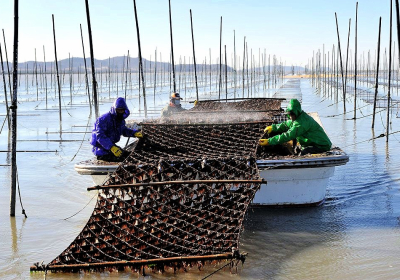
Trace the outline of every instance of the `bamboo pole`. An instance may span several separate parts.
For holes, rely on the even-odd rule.
[[[392,0],[390,2],[390,21],[389,50],[389,65],[388,70],[389,68],[388,81],[388,85],[387,114],[386,133],[386,142],[390,141],[389,140],[389,136],[390,118],[390,112],[391,92],[391,73],[392,53],[392,7],[393,5]]]
[[[342,56],[341,52],[340,41],[339,30],[337,16],[336,11],[335,14],[337,30],[338,44],[338,49],[340,60],[340,64],[342,80],[343,95],[343,99],[344,105],[343,103],[344,109],[344,113],[346,113],[346,108],[345,95],[346,91],[345,90],[345,86],[343,70]]]
[[[91,59],[92,77],[92,84],[93,98],[96,120],[99,116],[99,111],[97,95],[97,85],[95,73],[94,55],[92,37],[91,25],[90,20],[89,5],[88,0],[85,0],[86,11],[88,30],[89,39],[90,55]]]
[[[6,45],[5,34],[4,29],[2,29],[3,35],[4,47],[4,51],[6,59],[7,67],[8,74],[9,86],[10,99],[12,100],[12,96],[11,81],[11,77],[9,65],[8,54]]]
[[[194,69],[195,77],[196,95],[196,100],[199,100],[198,89],[197,72],[195,53],[194,35],[193,30],[192,13],[191,9],[190,8],[190,13],[191,27],[192,41],[193,51]]]
[[[346,101],[347,85],[348,70],[349,52],[349,43],[351,27],[351,19],[349,19],[349,26],[348,33],[347,48],[346,57],[345,74],[345,84],[344,89],[345,89],[344,93],[344,97],[343,101],[345,105]]]
[[[172,71],[173,77],[172,75],[173,89],[174,94],[176,92],[176,88],[175,71],[174,58],[173,45],[173,41],[172,24],[171,7],[171,1],[169,0],[169,15],[170,27],[170,31],[171,49],[171,53],[172,67]]]
[[[14,0],[14,34],[13,57],[13,88],[11,104],[10,108],[11,110],[11,138],[12,142],[11,147],[11,183],[10,206],[10,216],[14,217],[15,215],[16,194],[17,180],[17,164],[16,160],[17,138],[17,104],[18,76],[18,43],[19,21],[19,5],[18,0]]]
[[[154,88],[153,103],[154,108],[156,103],[155,99],[156,91],[157,73],[157,49],[156,47],[155,54],[155,62],[154,77]]]
[[[109,100],[111,97],[111,66],[110,55],[108,61],[109,62],[108,65],[108,86]]]
[[[249,61],[248,50],[247,41],[246,43],[246,47],[245,45],[246,53],[246,70],[247,86],[247,97],[251,97],[249,95],[250,87],[249,82],[250,84],[249,77]],[[251,60],[251,57],[250,58]]]
[[[58,89],[59,101],[59,110],[60,128],[60,134],[61,132],[62,121],[61,104],[61,89],[59,77],[58,62],[57,55],[56,42],[55,27],[54,18],[54,14],[52,14],[53,32],[54,43],[55,61],[56,70],[57,80]]]
[[[7,119],[8,123],[8,127],[9,131],[11,129],[11,125],[9,111],[8,100],[7,93],[7,89],[5,75],[3,60],[3,58],[1,48],[1,42],[0,45],[0,59],[2,71],[3,83],[5,99],[6,111]]]
[[[140,36],[138,20],[137,13],[136,4],[136,0],[134,0],[134,11],[136,24],[137,38],[138,44],[139,60],[140,76],[141,74],[142,82],[143,96],[143,100],[145,116],[147,119],[147,108],[145,90],[145,85],[143,69],[142,56],[141,51]],[[140,90],[139,92],[139,97],[140,95]],[[172,41],[172,36],[171,39]]]
[[[375,89],[374,104],[373,109],[372,124],[372,128],[374,128],[375,119],[376,107],[376,102],[378,91],[378,87],[379,69],[380,51],[380,46],[381,28],[381,20],[382,18],[380,16],[379,25],[379,32],[378,41],[377,60],[376,79]]]
[[[37,101],[38,99],[38,85],[37,70],[37,65],[36,52],[36,48],[34,49],[35,57],[35,75],[36,85],[37,97]]]
[[[224,45],[225,51],[225,85],[226,97],[226,101],[228,98],[228,84],[227,69],[227,60],[226,45]]]
[[[399,0],[396,0],[396,17],[397,35],[398,41],[397,41],[398,48],[399,66],[400,64],[400,13]]]
[[[236,51],[235,34],[235,29],[234,31],[234,64],[233,62],[234,66],[234,99],[236,98],[236,94],[237,80],[236,62]]]
[[[45,89],[45,93],[46,109],[47,109],[48,104],[47,87],[47,74],[46,63],[45,52],[45,48],[43,44],[43,48],[44,64],[44,75]]]
[[[244,35],[244,44],[243,55],[243,59],[242,76],[242,90],[243,88],[242,94],[242,98],[244,98],[245,84],[245,66],[246,50],[246,38]]]
[[[126,101],[127,95],[127,91],[128,75],[129,59],[129,51],[128,49],[127,59],[126,59],[125,78],[125,86],[124,97]]]
[[[357,92],[357,33],[358,15],[358,1],[356,4],[356,11],[355,30],[355,64],[354,83],[355,85],[354,90],[354,120],[356,120],[356,112]]]
[[[92,112],[92,107],[90,95],[89,86],[88,77],[87,66],[85,52],[83,37],[82,28],[80,23],[80,29],[82,45],[83,53],[84,62],[85,72],[85,81],[87,92],[89,105],[90,111],[90,115]]]
[[[222,17],[221,15],[220,22],[220,50],[219,55],[220,53],[219,62],[219,91],[218,89],[219,96],[219,100],[220,98],[222,82],[222,78],[221,74],[222,70]]]
[[[95,190],[103,189],[124,188],[132,187],[149,186],[161,186],[175,184],[223,184],[221,183],[227,184],[250,183],[266,183],[266,181],[262,180],[191,180],[189,181],[166,181],[160,182],[138,183],[128,184],[106,185],[99,185],[87,188],[88,191]]]
[[[158,264],[179,262],[202,261],[210,260],[225,259],[234,259],[233,254],[229,253],[224,254],[220,254],[200,256],[184,256],[178,257],[160,258],[143,260],[123,261],[104,262],[96,263],[75,264],[65,265],[51,265],[45,268],[52,271],[62,270],[67,269],[67,270],[78,269],[85,269],[98,268],[110,266],[114,267],[119,266],[133,266],[137,265],[141,266],[149,264]],[[44,268],[35,266],[31,266],[29,271],[43,271]]]

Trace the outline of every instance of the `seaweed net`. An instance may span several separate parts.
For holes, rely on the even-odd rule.
[[[262,182],[257,168],[255,156],[258,141],[264,129],[270,122],[261,122],[226,124],[162,124],[148,123],[142,124],[142,130],[145,137],[140,140],[130,155],[109,178],[104,185],[91,188],[99,190],[96,206],[89,220],[75,240],[58,256],[46,266],[34,265],[30,270],[73,271],[83,270],[126,269],[139,270],[146,266],[152,265],[162,271],[167,267],[177,269],[195,265],[201,267],[205,261],[240,258],[238,254],[239,240],[243,221],[248,207]]]
[[[151,122],[155,123],[163,123],[186,124],[196,123],[197,124],[207,124],[230,123],[264,121],[280,121],[282,111],[281,106],[281,102],[285,99],[271,98],[256,98],[254,99],[248,99],[241,101],[223,101],[217,102],[212,100],[210,101],[200,101],[198,105],[188,110],[183,111],[170,116],[167,118],[156,119]]]

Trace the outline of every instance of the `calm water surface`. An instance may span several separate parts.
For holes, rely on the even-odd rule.
[[[351,120],[353,113],[343,115],[343,103],[327,97],[311,86],[309,80],[301,79],[302,106],[305,111],[317,111],[333,143],[343,148],[350,156],[348,164],[337,168],[329,183],[325,203],[318,207],[286,209],[258,209],[250,210],[244,225],[245,229],[241,239],[241,250],[249,253],[243,267],[239,266],[239,275],[231,275],[228,270],[219,272],[210,279],[400,279],[400,133],[391,135],[389,143],[383,138],[366,141],[385,132],[386,112],[377,115],[374,132],[370,129],[372,108],[360,100],[359,105],[362,109],[356,113],[359,117],[366,116],[355,121]],[[22,200],[28,219],[23,218],[19,202],[17,202],[16,218],[9,218],[9,167],[0,166],[0,279],[43,279],[43,273],[29,273],[29,267],[35,262],[48,263],[65,249],[74,239],[86,223],[94,207],[96,193],[85,191],[93,183],[89,177],[77,175],[73,167],[77,162],[90,158],[89,134],[84,134],[88,121],[91,126],[94,118],[88,120],[89,110],[85,105],[86,97],[79,91],[74,92],[73,105],[68,104],[70,100],[69,92],[64,88],[62,135],[58,134],[60,129],[57,107],[58,102],[53,96],[49,97],[49,110],[45,110],[45,102],[41,92],[40,100],[36,102],[36,91],[28,95],[21,94],[21,103],[18,108],[18,150],[46,150],[50,153],[18,153],[19,182],[21,187]],[[136,274],[122,273],[68,274],[48,274],[46,279],[62,279],[139,278]],[[214,271],[223,264],[208,267],[202,272],[181,273],[176,276],[169,274],[151,274],[145,279],[199,279]],[[169,88],[157,90],[155,105],[149,97],[150,110],[157,112],[167,103]],[[137,93],[128,97],[128,106],[133,110],[131,118],[139,120]],[[101,101],[100,113],[108,112],[112,101],[108,99],[108,92],[103,92]],[[0,151],[8,150],[7,132],[3,130],[0,136]],[[391,127],[392,132],[399,130],[399,120],[394,109]],[[6,153],[0,153],[0,164],[6,164],[10,161]],[[276,89],[271,89],[265,93],[254,91],[261,96],[272,96]],[[192,101],[196,92],[192,89],[186,97]],[[68,220],[63,220],[79,211],[87,204],[86,208]],[[353,103],[348,99],[347,108],[353,108]],[[4,106],[0,106],[0,114],[4,114]],[[56,142],[61,139],[74,141]]]

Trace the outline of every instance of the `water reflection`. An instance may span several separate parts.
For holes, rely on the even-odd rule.
[[[10,217],[10,221],[11,237],[11,248],[13,253],[13,257],[14,259],[17,255],[18,251],[18,242],[17,233],[16,222],[16,218],[14,217]]]

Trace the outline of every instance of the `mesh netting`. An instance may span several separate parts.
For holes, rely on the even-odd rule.
[[[246,99],[242,101],[228,101],[224,102],[206,101],[201,101],[195,106],[189,110],[187,110],[177,113],[166,118],[156,119],[152,121],[155,123],[163,123],[186,124],[191,123],[202,124],[234,123],[243,122],[247,123],[257,121],[273,121],[278,120],[281,116],[281,103],[284,99],[260,98],[256,98],[254,99]]]
[[[255,162],[257,143],[265,127],[272,122],[259,121],[248,123],[213,124],[164,124],[148,123],[142,124],[142,131],[145,137],[140,139],[128,158],[124,161],[102,186],[98,186],[91,189],[99,189],[98,199],[94,210],[89,220],[79,235],[62,253],[47,265],[45,269],[56,271],[75,271],[79,269],[102,269],[112,267],[128,267],[135,268],[155,263],[163,270],[164,266],[177,267],[209,260],[234,257],[233,251],[237,250],[243,221],[248,207],[262,182]],[[32,270],[41,270],[37,264]]]

